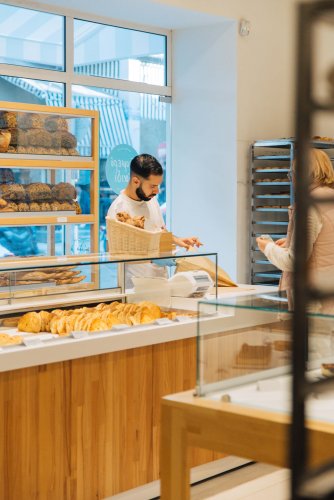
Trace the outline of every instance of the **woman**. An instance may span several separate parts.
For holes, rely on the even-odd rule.
[[[314,148],[310,152],[310,189],[311,195],[314,199],[333,198],[333,202],[325,203],[316,203],[309,208],[307,219],[308,237],[308,247],[307,252],[311,283],[322,288],[326,283],[334,285],[334,280],[334,171],[330,159],[324,151]],[[274,242],[261,237],[256,240],[259,248],[266,256],[271,263],[283,271],[280,283],[280,290],[288,290],[292,288],[292,277],[294,254],[293,248],[294,232],[294,207],[289,207],[289,221],[287,237]],[[328,303],[322,305],[322,312],[329,312],[328,307],[333,313],[333,307]]]

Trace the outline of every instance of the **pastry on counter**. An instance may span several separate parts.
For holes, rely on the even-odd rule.
[[[46,183],[36,182],[37,183],[32,183],[25,186],[25,190],[27,199],[29,201],[48,201],[52,200],[52,194],[50,186]]]
[[[41,329],[42,323],[42,319],[39,313],[35,312],[30,312],[25,314],[19,319],[18,326],[18,330],[23,332],[34,333],[38,333],[42,331]]]
[[[68,201],[73,200],[77,197],[77,193],[75,188],[72,184],[64,182],[60,182],[52,187],[52,195],[55,200],[60,201]]]

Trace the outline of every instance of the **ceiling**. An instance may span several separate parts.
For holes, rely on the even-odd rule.
[[[92,14],[109,19],[125,20],[130,23],[148,25],[168,29],[178,29],[217,23],[225,20],[225,18],[174,6],[165,4],[154,0],[96,0],[93,2],[90,0],[39,0],[36,5],[55,7],[59,10],[63,8],[67,13],[69,10],[85,14]],[[19,2],[24,6],[24,2]]]

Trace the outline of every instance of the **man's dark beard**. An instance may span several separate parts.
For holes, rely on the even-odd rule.
[[[146,202],[151,200],[155,195],[153,193],[151,197],[147,197],[142,189],[142,188],[140,185],[136,190],[136,194],[138,198],[142,201],[146,201]]]

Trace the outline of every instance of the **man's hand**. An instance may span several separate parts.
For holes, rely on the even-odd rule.
[[[256,240],[258,247],[260,251],[264,252],[267,245],[268,244],[273,241],[260,237],[259,236]]]
[[[282,238],[277,240],[276,240],[275,244],[281,247],[285,247],[286,245],[287,238]]]
[[[197,237],[179,238],[174,236],[173,239],[174,242],[177,246],[182,247],[187,249],[191,248],[195,247],[193,246],[199,247],[203,245]]]

